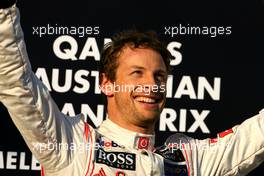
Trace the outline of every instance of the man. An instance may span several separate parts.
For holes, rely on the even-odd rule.
[[[82,114],[75,117],[68,117],[60,112],[44,85],[37,78],[32,71],[27,55],[22,31],[19,22],[19,12],[16,7],[0,8],[0,100],[7,108],[15,124],[21,133],[30,149],[43,166],[45,175],[53,176],[62,175],[76,176],[95,175],[99,176],[114,175],[201,175],[205,176],[214,175],[222,176],[235,175],[244,175],[259,165],[264,159],[264,142],[263,133],[264,115],[263,111],[238,126],[219,134],[217,139],[196,140],[180,134],[169,137],[164,146],[154,149],[154,126],[163,108],[165,101],[165,89],[166,81],[169,70],[169,53],[159,40],[151,33],[126,32],[113,37],[113,42],[106,46],[101,57],[102,65],[100,69],[100,85],[107,98],[108,119],[104,121],[98,129],[94,129],[83,121]]]

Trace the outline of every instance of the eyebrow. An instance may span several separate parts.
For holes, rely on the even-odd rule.
[[[134,65],[132,65],[131,68],[136,69],[141,69],[141,70],[145,69],[145,67]]]
[[[137,69],[144,70],[145,68],[145,67],[134,65],[132,65],[131,68],[133,69]],[[160,69],[159,69],[154,72],[161,72],[166,74],[167,73],[166,70]]]

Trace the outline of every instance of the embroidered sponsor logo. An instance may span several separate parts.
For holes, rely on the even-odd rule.
[[[101,136],[98,141],[99,146],[104,147],[121,147],[113,141],[109,140],[104,140]]]
[[[148,149],[149,143],[149,138],[145,137],[139,137],[138,142],[138,149]]]
[[[158,147],[156,151],[154,152],[156,153],[164,157],[164,158],[174,162],[181,162],[185,161],[185,159],[181,150],[177,149],[176,151],[174,148],[169,147],[165,145]],[[172,146],[171,144],[170,146]]]
[[[114,168],[129,170],[135,170],[136,168],[136,155],[132,153],[120,152],[107,152],[100,148],[97,150],[96,159],[96,163],[99,163],[107,165]]]
[[[104,171],[103,168],[101,168],[98,173],[97,173],[92,176],[107,176]]]
[[[218,142],[218,138],[220,138],[223,138],[228,135],[232,133],[233,133],[232,127],[231,129],[226,130],[220,133],[219,133],[217,138],[214,138],[210,139],[210,144],[213,144]]]
[[[122,171],[117,171],[115,176],[126,176],[126,174]]]

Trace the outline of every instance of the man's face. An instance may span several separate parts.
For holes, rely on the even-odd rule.
[[[119,85],[120,91],[117,87],[113,97],[114,101],[113,101],[115,109],[115,114],[119,116],[124,120],[135,125],[138,125],[142,127],[153,125],[156,120],[159,116],[164,106],[165,102],[166,89],[167,71],[164,61],[159,53],[151,49],[135,48],[125,47],[122,51],[117,61],[118,63],[118,67],[116,71],[116,76],[115,85]],[[124,88],[126,85],[126,89]]]

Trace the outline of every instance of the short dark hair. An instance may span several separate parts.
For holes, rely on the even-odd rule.
[[[172,57],[170,53],[167,49],[165,44],[159,40],[159,39],[156,32],[152,31],[140,32],[136,30],[127,30],[116,34],[111,38],[112,42],[107,43],[104,47],[101,53],[100,65],[99,69],[100,85],[102,81],[103,73],[110,81],[115,81],[116,76],[116,72],[118,65],[117,58],[119,57],[120,53],[124,47],[128,46],[134,48],[148,48],[152,49],[160,54],[162,57],[168,72],[169,74],[170,70],[170,63],[171,57]]]

